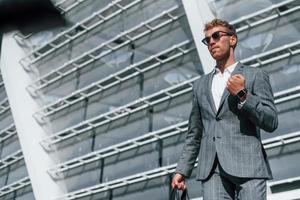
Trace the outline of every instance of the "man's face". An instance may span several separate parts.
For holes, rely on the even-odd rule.
[[[208,49],[212,57],[216,60],[222,60],[228,58],[230,54],[230,50],[231,46],[232,45],[236,42],[235,40],[235,36],[229,36],[225,33],[229,33],[229,30],[225,27],[221,26],[217,26],[210,29],[205,32],[205,37],[210,37],[210,40],[208,44]],[[211,37],[213,33],[217,32],[218,31],[222,31],[218,33],[220,37],[217,39],[213,39],[213,37]]]

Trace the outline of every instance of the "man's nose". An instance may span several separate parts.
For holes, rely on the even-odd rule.
[[[211,39],[208,44],[210,47],[211,47],[217,43],[211,38]]]

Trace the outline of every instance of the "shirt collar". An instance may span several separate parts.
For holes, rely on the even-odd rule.
[[[224,73],[227,72],[230,74],[233,72],[238,63],[239,62],[235,62],[235,63],[227,67],[224,71]],[[220,73],[220,72],[219,68],[215,67],[214,70],[214,74],[216,74]]]

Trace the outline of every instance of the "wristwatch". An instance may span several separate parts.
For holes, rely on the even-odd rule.
[[[237,97],[241,100],[242,100],[242,101],[246,99],[245,96],[246,98],[247,92],[248,92],[246,88],[245,88],[241,90],[237,93]]]

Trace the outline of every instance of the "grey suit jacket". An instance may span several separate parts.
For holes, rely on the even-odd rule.
[[[220,106],[218,110],[215,107],[211,91],[213,72],[203,76],[194,83],[193,92],[193,103],[189,121],[189,127],[186,136],[185,142],[181,156],[177,166],[176,172],[182,174],[187,177],[191,175],[195,162],[198,156],[197,176],[197,180],[203,180],[207,178],[212,168],[215,157],[217,155],[221,166],[228,174],[239,177],[256,178],[264,178],[271,179],[272,175],[267,158],[267,157],[261,142],[260,129],[270,132],[274,131],[277,127],[278,123],[277,112],[274,103],[273,94],[268,75],[260,69],[242,65],[239,62],[232,74],[243,74],[246,80],[246,88],[250,94],[242,108],[238,109],[238,101],[237,97],[231,95],[226,88],[221,99]]]

